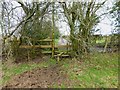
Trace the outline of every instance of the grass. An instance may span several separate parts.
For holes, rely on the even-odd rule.
[[[72,64],[67,63],[63,65],[63,69],[64,68],[66,69],[70,79],[74,81],[77,80],[78,83],[74,83],[76,84],[71,87],[77,88],[75,87],[82,88],[116,88],[118,85],[118,55],[116,54],[109,54],[105,53],[107,54],[96,54],[92,57],[88,59],[87,59],[80,64],[75,62],[72,62]]]
[[[105,39],[99,39],[101,40],[96,40],[96,43],[105,43]]]
[[[102,37],[104,38],[98,39],[96,40],[96,44],[101,44],[102,45],[103,43],[103,46],[106,42],[106,37]],[[108,43],[110,43],[111,39],[112,38],[108,37]]]
[[[20,74],[26,71],[29,71],[33,69],[38,68],[48,67],[52,65],[56,64],[56,61],[52,59],[48,60],[47,62],[37,63],[26,63],[18,65],[13,65],[12,67],[8,67],[5,65],[2,66],[2,69],[4,73],[4,75],[2,79],[1,81],[0,79],[0,84],[4,84],[11,79],[12,76]]]
[[[63,82],[60,86],[56,84],[55,84],[51,87],[56,88],[63,88],[67,87],[76,88],[116,88],[118,85],[118,53],[97,53],[90,56],[89,57],[82,60],[78,60],[74,59],[70,60],[71,59],[66,59],[59,62],[58,64],[60,64],[60,68],[62,68],[62,72],[67,74],[71,82],[67,82],[67,83],[71,83],[70,86],[66,86],[68,85]],[[23,72],[34,69],[39,67],[41,68],[45,67],[49,67],[56,64],[56,60],[52,59],[50,59],[50,60],[39,63],[28,63],[17,65],[18,66],[14,65],[14,66],[10,68],[4,65],[3,66],[3,70],[5,73],[4,77],[3,78],[3,84],[5,84],[12,76],[23,73]]]

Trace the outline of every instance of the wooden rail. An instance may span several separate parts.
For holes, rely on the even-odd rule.
[[[26,45],[20,45],[20,48],[24,48],[28,49],[33,48],[42,48],[40,49],[49,48],[53,49],[50,51],[44,51],[41,53],[46,54],[52,54],[52,57],[57,57],[58,62],[60,59],[60,57],[67,57],[70,55],[65,55],[63,51],[61,52],[62,51],[58,52],[60,51],[55,51],[55,48],[59,48],[57,49],[63,48],[67,48],[67,51],[70,46],[71,48],[71,45],[66,44],[68,45],[53,45],[53,41],[54,43],[53,39],[49,39],[37,40],[31,39],[32,41],[45,42],[51,42],[50,45],[32,45],[34,46]],[[58,55],[55,55],[56,54]]]
[[[52,42],[52,39],[48,39],[38,40],[31,39],[32,41],[36,41],[45,42]]]
[[[33,46],[25,45],[21,45],[20,48],[52,48],[52,45],[37,45]],[[71,47],[71,45],[55,45],[55,49],[56,48],[69,47]]]

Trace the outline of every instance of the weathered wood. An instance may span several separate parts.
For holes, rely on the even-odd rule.
[[[20,48],[52,48],[52,45],[39,45],[31,46],[25,45],[21,45]],[[64,45],[57,45],[53,47],[55,48],[68,47],[72,47],[69,45],[70,46]]]
[[[20,48],[51,48],[51,45],[39,45],[31,46],[25,45],[21,45]]]
[[[30,39],[33,41],[37,41],[40,42],[38,41],[43,42],[52,42],[52,39],[46,39],[40,40]]]
[[[69,57],[69,55],[67,55],[63,52],[58,53],[60,54],[54,55],[54,57],[57,57],[57,61],[60,61],[60,57]]]
[[[54,16],[54,3],[53,1],[52,8],[52,59],[54,56],[55,46],[55,42],[54,44],[55,41],[54,36],[55,25]]]
[[[70,55],[65,54],[67,55],[64,54],[59,56],[60,57],[69,57]],[[57,57],[59,55],[54,55],[54,57]]]
[[[57,55],[57,60],[59,61],[60,60],[60,56],[64,53],[62,52],[58,54]]]

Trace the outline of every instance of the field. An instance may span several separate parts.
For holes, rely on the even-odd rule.
[[[118,53],[95,53],[81,60],[73,59],[62,59],[59,62],[54,59],[48,58],[47,58],[43,60],[37,60],[37,62],[33,61],[22,63],[17,64],[13,63],[9,64],[2,64],[4,75],[0,83],[1,85],[2,83],[4,87],[30,87],[55,88],[97,88],[114,88],[118,87]],[[31,81],[32,79],[32,83]]]
[[[16,0],[1,0],[2,12],[1,27],[1,36],[0,40],[1,44],[1,50],[0,75],[0,89],[2,85],[3,90],[15,88],[21,89],[26,88],[61,88],[93,88],[105,90],[103,89],[108,88],[117,88],[120,84],[118,84],[119,79],[118,76],[119,70],[118,63],[118,59],[119,35],[118,26],[119,21],[117,17],[119,13],[119,6],[120,2],[116,2],[119,0],[106,0],[99,2],[95,0],[82,0],[78,3],[73,1],[65,1],[63,2],[59,1],[49,2],[49,0],[36,2],[31,0],[24,0],[20,1]],[[99,11],[99,15],[97,14]],[[107,13],[103,12],[106,11]]]

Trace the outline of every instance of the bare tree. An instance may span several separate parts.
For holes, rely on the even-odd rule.
[[[92,2],[78,2],[80,3],[76,2],[72,2],[68,3],[70,2],[65,3],[67,2],[62,2],[61,4],[64,10],[64,13],[68,21],[68,22],[70,29],[70,37],[72,44],[73,56],[80,56],[84,54],[89,52],[90,40],[91,31],[94,26],[99,22],[99,16],[96,15],[96,13],[102,6],[105,2],[100,3],[96,3],[95,0],[90,1]]]

